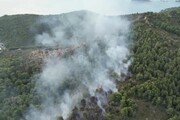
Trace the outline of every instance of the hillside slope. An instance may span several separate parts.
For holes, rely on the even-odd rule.
[[[32,31],[31,30],[31,26],[35,23],[38,18],[38,16],[36,15],[15,15],[11,16],[6,16],[0,17],[0,42],[4,43],[7,48],[12,47],[25,46],[32,45],[34,42],[34,35]]]
[[[132,35],[133,33],[134,46],[132,50],[133,54],[133,62],[129,69],[132,73],[132,76],[128,80],[123,83],[119,84],[119,92],[112,95],[112,104],[108,110],[107,117],[109,120],[114,119],[120,120],[121,119],[144,120],[144,119],[155,120],[166,120],[164,119],[173,120],[180,120],[180,114],[180,79],[180,34],[179,36],[180,30],[180,7],[175,9],[170,9],[170,11],[166,10],[166,12],[156,13],[148,13],[142,14],[141,18],[137,21],[136,21],[132,27],[133,28]]]
[[[53,34],[51,30],[51,26],[52,27],[59,25],[62,27],[65,26],[69,29],[63,31],[66,31],[68,35],[76,26],[81,26],[81,21],[86,18],[84,17],[88,14],[89,14],[93,16],[97,15],[93,13],[88,11],[74,11],[76,12],[71,12],[66,14],[54,15],[40,16],[42,15],[32,15],[28,14],[22,15],[13,15],[9,16],[7,15],[0,17],[0,43],[2,43],[8,48],[13,48],[28,47],[26,48],[37,46],[35,45],[39,46],[41,45],[36,44],[35,39],[36,35],[41,34],[45,33],[44,32],[48,33],[53,36]],[[77,17],[76,23],[72,20],[69,19],[73,17],[73,16],[77,16],[76,19]],[[68,18],[69,20],[69,21],[67,20]],[[47,22],[50,21],[52,22]]]
[[[78,120],[77,111],[83,114],[83,120],[91,120],[93,118],[97,120],[101,119],[112,120],[146,120],[144,119],[153,120],[180,120],[180,23],[180,8],[175,8],[168,11],[157,13],[147,13],[124,16],[129,18],[133,23],[131,27],[131,34],[129,35],[129,39],[133,39],[133,43],[131,47],[133,62],[129,68],[132,75],[127,76],[125,82],[120,82],[118,87],[119,91],[113,94],[109,93],[108,100],[108,104],[105,109],[106,110],[105,117],[99,115],[99,108],[96,103],[94,106],[88,105],[87,109],[81,109],[77,108],[73,109],[72,114],[69,119]],[[41,34],[45,31],[53,35],[50,26],[51,24],[37,24],[40,17],[44,17],[57,19],[57,22],[62,21],[58,24],[69,25],[69,30],[73,29],[71,25],[80,25],[70,22],[64,21],[62,16],[60,20],[55,16],[22,15],[15,15],[13,16],[6,16],[0,17],[0,42],[4,43],[7,48],[28,48],[26,49],[12,49],[0,53],[0,120],[14,120],[25,119],[24,116],[27,112],[28,108],[33,105],[41,111],[41,96],[37,95],[35,90],[36,74],[41,72],[41,62],[37,61],[28,56],[34,51],[44,50],[45,49],[35,47],[35,34]],[[80,12],[70,13],[64,16],[78,15],[80,22],[83,17],[84,12]],[[74,54],[71,50],[68,54]],[[89,98],[93,101],[96,98]],[[36,29],[31,29],[34,25]],[[62,119],[60,116],[58,120]],[[83,103],[84,100],[80,101]]]

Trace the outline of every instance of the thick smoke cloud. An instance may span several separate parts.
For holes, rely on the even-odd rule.
[[[40,74],[36,84],[36,89],[38,94],[42,96],[42,111],[32,107],[26,117],[27,120],[56,120],[56,116],[62,116],[66,119],[75,105],[84,97],[88,95],[93,96],[95,95],[96,89],[101,88],[106,92],[110,91],[117,91],[116,84],[115,80],[111,76],[112,73],[119,75],[119,80],[121,80],[121,74],[127,74],[128,67],[131,61],[126,58],[130,55],[128,47],[130,41],[127,39],[129,30],[130,23],[126,20],[119,17],[112,17],[98,15],[90,12],[84,11],[80,11],[78,12],[74,12],[56,17],[51,16],[41,19],[39,23],[45,23],[51,28],[49,32],[45,32],[36,36],[36,40],[38,45],[42,45],[48,47],[57,47],[62,49],[72,49],[72,51],[66,53],[66,55],[55,56],[51,56],[47,57],[44,61],[45,65],[44,65],[42,73]],[[103,96],[97,96],[97,98],[103,99]],[[98,104],[101,105],[100,99]]]

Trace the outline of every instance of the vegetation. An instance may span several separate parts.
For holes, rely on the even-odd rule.
[[[50,34],[50,29],[48,24],[38,22],[42,19],[39,18],[48,17],[50,16],[43,16],[26,14],[24,15],[15,15],[9,16],[7,15],[0,17],[0,43],[4,43],[5,46],[9,49],[24,48],[33,48],[36,46],[35,41],[35,37],[37,34],[41,34],[44,32],[49,32]],[[56,17],[55,15],[54,17]]]
[[[139,101],[143,100],[149,102],[152,106],[156,106],[163,111],[166,112],[167,118],[162,118],[162,119],[176,120],[180,120],[180,48],[179,50],[180,42],[180,20],[180,9],[176,9],[170,12],[156,13],[147,13],[142,16],[141,20],[135,22],[132,27],[133,29],[132,34],[133,34],[132,38],[135,44],[132,49],[133,53],[133,62],[129,69],[132,73],[132,77],[130,77],[128,81],[119,87],[119,92],[112,95],[113,97],[112,102],[117,102],[121,103],[120,95],[125,94],[126,99],[129,101],[134,101],[135,104],[130,104],[130,109],[124,109],[120,103],[118,106],[119,111],[123,111],[118,119],[125,119],[120,116],[132,117],[134,113],[140,111],[141,107],[136,105]],[[114,108],[118,108],[114,107],[107,113],[108,117],[111,116],[114,118],[117,117],[117,113],[114,113]],[[139,118],[137,115],[134,119]],[[150,119],[156,119],[155,117]],[[136,107],[133,106],[137,106],[137,110]],[[157,114],[157,116],[161,114]]]
[[[34,105],[38,104],[38,96],[36,96],[33,90],[35,81],[34,80],[30,78],[36,73],[40,70],[39,69],[38,65],[35,64],[37,63],[25,64],[26,61],[23,61],[20,57],[14,56],[16,55],[20,56],[22,55],[18,53],[14,54],[10,54],[6,53],[6,55],[1,55],[0,58],[0,105],[0,120],[17,120],[22,117],[23,117],[23,114],[28,106],[31,104],[35,104]]]
[[[27,46],[34,45],[34,34],[32,29],[31,28],[31,27],[36,21],[38,17],[37,15],[16,15],[10,16],[4,15],[6,16],[0,17],[0,42],[4,43],[7,48],[12,47]]]
[[[106,108],[106,114],[105,116],[106,120],[139,120],[143,119],[164,120],[180,120],[180,46],[180,8],[176,8],[156,13],[134,14],[132,18],[135,19],[132,28],[130,39],[132,39],[134,44],[131,47],[133,62],[129,68],[132,76],[127,76],[127,80],[121,83],[120,83],[118,92],[109,95],[109,104]],[[34,75],[40,71],[40,66],[35,60],[29,63],[26,57],[28,50],[22,50],[20,51],[12,49],[11,50],[0,53],[0,120],[16,120],[23,119],[23,114],[25,114],[28,107],[32,104],[38,107],[40,104],[40,96],[37,95],[34,89],[35,83]],[[2,42],[9,48],[17,48],[21,47],[28,48],[30,52],[34,47],[34,38],[35,34],[30,26],[35,25],[36,19],[40,16],[34,15],[17,15],[13,16],[6,16],[0,17],[0,42]],[[41,33],[49,28],[44,24],[37,26],[37,32]],[[88,111],[84,110],[84,116],[88,116]],[[95,109],[90,112],[94,113]],[[58,119],[62,119],[60,116]],[[74,111],[76,112],[77,107]],[[97,104],[95,104],[96,108]]]

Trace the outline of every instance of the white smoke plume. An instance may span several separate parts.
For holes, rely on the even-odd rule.
[[[113,91],[117,91],[115,80],[111,77],[110,73],[114,72],[120,76],[122,74],[127,74],[130,62],[127,58],[130,54],[128,46],[130,41],[128,39],[128,35],[130,23],[125,19],[124,19],[119,16],[104,16],[85,11],[71,12],[73,13],[64,14],[55,17],[51,16],[41,19],[39,23],[46,23],[51,29],[51,33],[45,32],[36,36],[37,44],[50,47],[69,48],[76,47],[71,54],[68,52],[66,56],[52,57],[48,57],[44,60],[45,64],[37,82],[36,87],[38,94],[42,96],[42,108],[40,111],[33,106],[26,117],[27,120],[56,120],[56,116],[63,116],[64,119],[67,119],[73,108],[81,99],[87,95],[95,95],[96,88],[101,88],[108,93],[109,90]]]

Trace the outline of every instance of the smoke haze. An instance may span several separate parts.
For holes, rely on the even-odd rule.
[[[52,16],[41,19],[38,23],[46,23],[51,29],[51,33],[45,32],[36,36],[37,45],[38,44],[48,47],[57,47],[62,48],[62,54],[64,49],[72,49],[71,53],[67,53],[67,55],[51,56],[47,57],[44,61],[43,72],[39,74],[39,78],[36,84],[36,89],[38,94],[42,96],[42,110],[39,110],[34,107],[31,108],[28,115],[26,115],[26,120],[56,120],[56,116],[62,116],[66,119],[69,115],[76,104],[84,97],[88,95],[92,96],[96,96],[96,89],[101,88],[106,92],[111,91],[117,91],[116,86],[115,80],[111,77],[111,73],[115,73],[121,77],[121,74],[127,74],[130,61],[126,59],[130,55],[128,47],[130,41],[127,39],[129,30],[130,23],[126,20],[119,17],[113,17],[103,16],[93,13],[85,11],[79,11],[61,15],[58,17],[52,17]],[[103,100],[101,95],[96,97],[102,100],[98,101],[100,106]],[[119,77],[119,80],[124,80],[120,77]]]
[[[127,58],[130,56],[129,45],[130,41],[128,38],[130,22],[125,19],[118,16],[105,16],[101,14],[109,14],[114,15],[115,11],[120,12],[123,7],[128,7],[128,10],[131,5],[121,1],[105,2],[107,4],[103,4],[103,0],[97,1],[92,0],[91,2],[83,1],[83,0],[77,3],[83,3],[84,8],[78,6],[78,4],[73,4],[75,8],[84,9],[94,11],[102,15],[86,11],[78,11],[65,14],[62,14],[58,16],[49,16],[40,18],[37,24],[46,24],[50,30],[37,35],[36,40],[37,44],[42,46],[49,47],[61,48],[61,54],[57,56],[50,55],[44,59],[44,65],[42,69],[42,73],[38,74],[38,79],[36,83],[36,88],[37,94],[41,95],[41,103],[42,109],[40,110],[33,106],[29,110],[28,114],[25,116],[27,120],[56,120],[57,116],[61,116],[65,119],[67,119],[75,105],[78,105],[79,101],[83,98],[87,96],[96,96],[98,99],[98,104],[103,110],[102,104],[106,103],[106,98],[102,95],[95,94],[98,88],[102,88],[105,92],[112,91],[114,92],[117,91],[116,84],[116,80],[112,78],[111,74],[115,74],[119,76],[118,80],[123,80],[121,74],[128,74],[128,67],[132,61]],[[97,4],[93,6],[95,2]],[[74,3],[77,1],[73,0]]]

